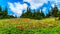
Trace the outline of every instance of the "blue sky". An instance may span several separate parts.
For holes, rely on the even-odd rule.
[[[7,6],[8,8],[8,14],[13,14],[18,16],[18,17],[22,15],[22,12],[23,10],[26,11],[26,8],[29,7],[31,8],[31,10],[37,9],[36,10],[42,9],[46,15],[47,12],[48,14],[48,9],[50,9],[52,5],[53,8],[55,3],[58,7],[60,10],[60,0],[0,0],[0,5],[1,5],[3,9]]]

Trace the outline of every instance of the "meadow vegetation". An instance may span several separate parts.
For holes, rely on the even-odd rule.
[[[48,18],[40,20],[36,20],[27,18],[14,18],[12,19],[4,19],[0,20],[0,34],[60,34],[60,21],[58,19],[56,22],[55,18]]]
[[[27,11],[26,12],[22,11],[22,16],[21,14],[20,18],[16,18],[18,17],[13,15],[8,15],[8,10],[6,6],[5,10],[2,11],[1,5],[0,8],[0,34],[60,34],[60,12],[57,7],[56,4],[54,8],[52,6],[51,11],[50,9],[46,15],[45,15],[43,11],[41,10],[40,12],[40,9],[36,11],[34,8],[34,12],[31,12],[31,10],[28,6],[27,9]]]

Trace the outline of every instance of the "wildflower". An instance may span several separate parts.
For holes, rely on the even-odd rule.
[[[36,29],[37,28],[36,25],[33,25],[33,28]]]
[[[21,26],[17,26],[15,27],[21,29],[19,30],[23,30],[25,29]]]
[[[29,28],[33,28],[33,25],[29,25]]]
[[[56,25],[56,23],[55,22],[51,22],[51,24]]]
[[[45,24],[41,24],[40,27],[42,28],[48,25],[44,23]]]
[[[55,25],[51,24],[48,24],[50,25],[47,27],[51,28]]]
[[[29,22],[29,20],[23,20],[23,22]]]
[[[52,28],[54,26],[50,25],[49,28]]]

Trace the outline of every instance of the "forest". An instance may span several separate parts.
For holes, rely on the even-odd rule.
[[[60,11],[56,5],[54,6],[56,7],[51,7],[51,10],[48,10],[48,14],[47,12],[46,16],[42,10],[41,10],[36,11],[35,9],[33,13],[29,7],[28,6],[26,12],[22,11],[22,16],[21,14],[20,18],[27,18],[40,20],[41,19],[47,18],[58,17],[59,21],[60,19]],[[15,15],[15,17],[12,15],[8,15],[8,11],[7,6],[3,11],[1,6],[0,5],[0,19],[9,18],[17,18]]]
[[[60,34],[60,11],[56,5],[54,6],[56,7],[51,7],[51,10],[48,10],[48,13],[45,15],[43,10],[38,10],[37,12],[35,9],[33,13],[29,7],[28,6],[26,12],[22,11],[22,15],[18,18],[17,17],[12,15],[8,15],[8,8],[6,6],[4,10],[3,11],[1,5],[0,8],[0,34]],[[56,19],[57,18],[59,19]]]

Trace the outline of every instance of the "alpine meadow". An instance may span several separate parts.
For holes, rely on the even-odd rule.
[[[41,0],[14,0],[13,2],[12,0],[6,0],[3,2],[3,0],[0,0],[0,34],[60,34],[60,4],[59,5],[57,4],[58,2],[57,2],[58,0],[54,0],[54,2],[52,0],[49,0],[49,1],[48,0],[44,0],[44,1]],[[46,1],[47,3],[44,4],[42,6],[40,6],[43,2]],[[49,3],[52,2],[54,6],[51,5]],[[47,8],[46,8],[47,10],[43,9],[46,6]],[[6,4],[5,2],[8,2],[8,4]],[[56,1],[57,3],[54,3]],[[49,4],[49,5],[46,5],[46,4]],[[16,3],[14,4],[14,2]],[[9,6],[8,4],[10,4]],[[36,7],[38,7],[37,9]],[[6,7],[5,4],[6,4]],[[34,4],[32,5],[32,4]],[[3,8],[3,7],[5,7]],[[48,1],[48,2],[47,2]],[[11,3],[10,2],[11,2]],[[8,6],[7,5],[8,5]],[[27,5],[27,6],[26,6]],[[35,5],[36,5],[36,6]],[[49,7],[50,7],[50,8]]]

